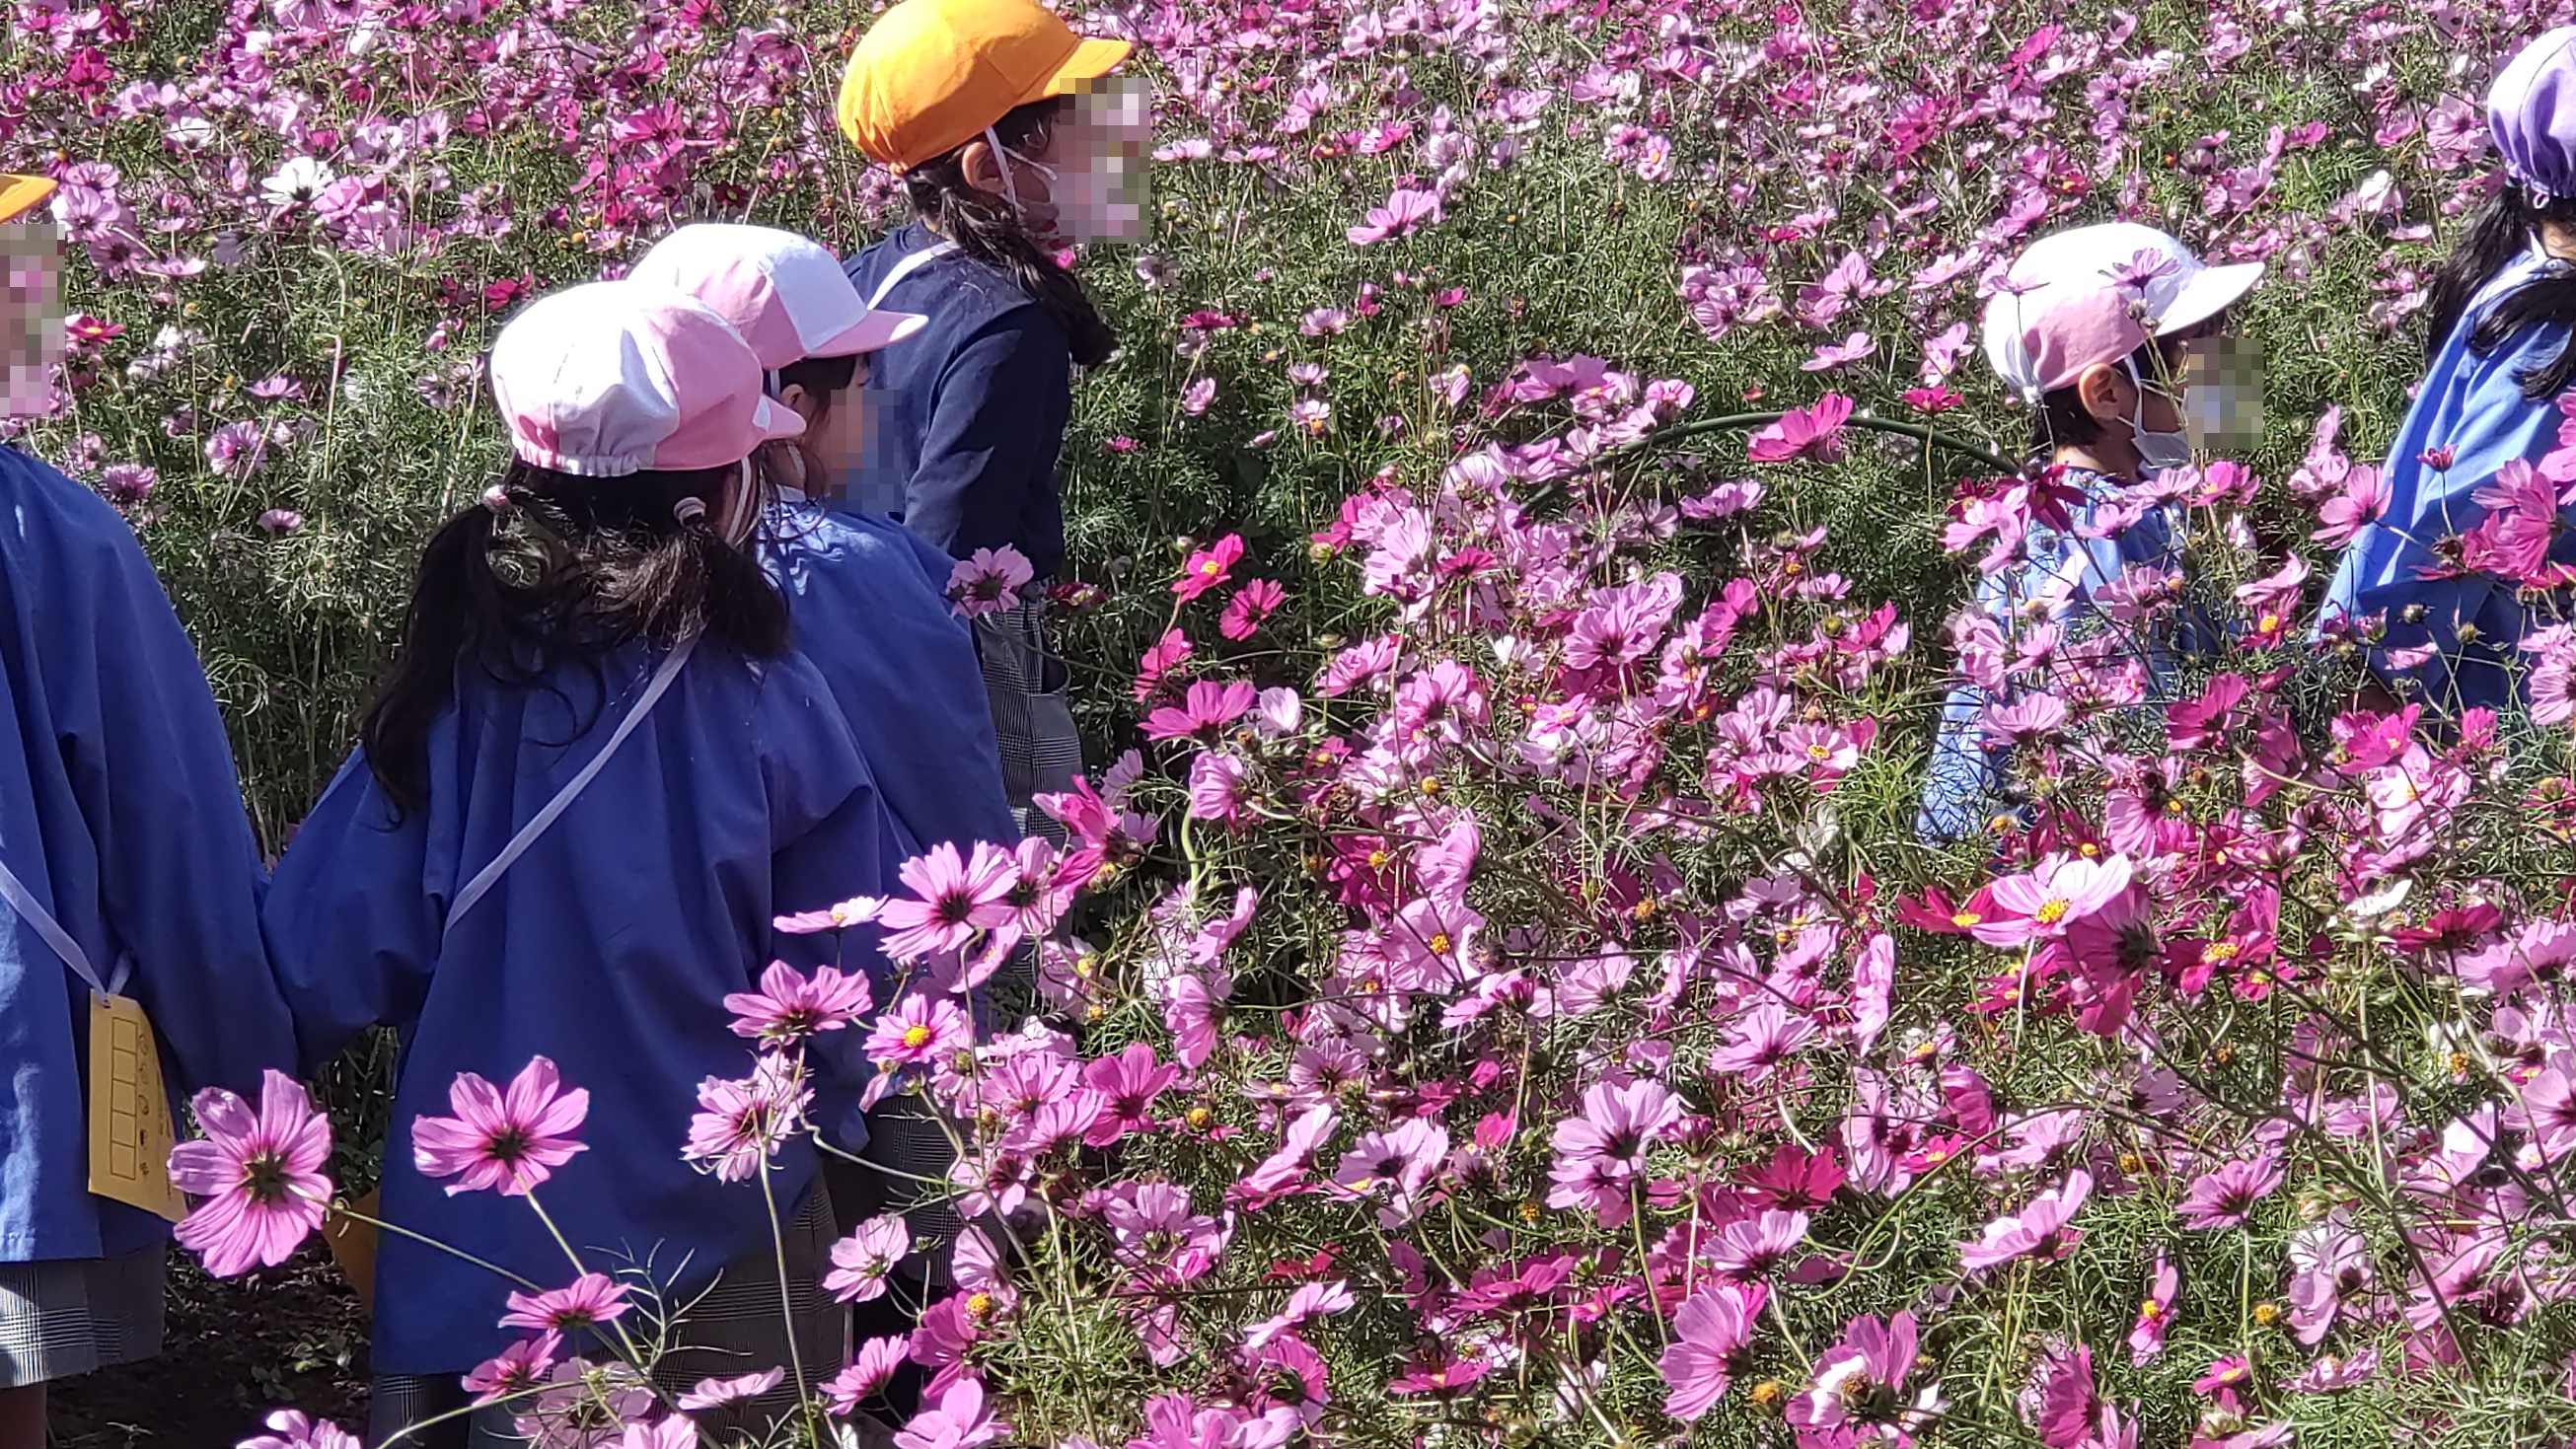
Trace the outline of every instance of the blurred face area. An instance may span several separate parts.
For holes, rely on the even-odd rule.
[[[805,418],[806,430],[800,437],[772,445],[772,476],[776,482],[814,496],[827,492],[834,480],[854,476],[863,461],[866,440],[868,401],[864,386],[870,375],[870,358],[860,354],[850,386],[825,394],[791,382],[782,391],[779,400]]]
[[[1144,84],[1132,78],[1110,77],[1075,97],[1050,139],[1046,160],[1056,173],[1051,187],[1059,234],[1071,241],[1120,243],[1142,241],[1149,200],[1148,171],[1152,129],[1150,106]]]
[[[2175,372],[2180,394],[2179,426],[2191,439],[2194,450],[2212,458],[2236,458],[2260,445],[2264,429],[2264,356],[2259,344],[2251,340],[2214,332],[2185,344],[2176,360]]]
[[[59,230],[49,217],[0,223],[0,416],[31,416],[44,411],[52,395],[52,372],[66,350],[62,302],[62,245]]]

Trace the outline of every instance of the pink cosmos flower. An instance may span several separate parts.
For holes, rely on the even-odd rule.
[[[735,1034],[760,1041],[767,1048],[786,1048],[823,1032],[842,1030],[871,1008],[871,986],[864,973],[845,973],[831,966],[818,967],[810,978],[783,962],[773,961],[763,973],[759,992],[728,994],[722,1004],[736,1016],[730,1027]]]
[[[1209,750],[1199,752],[1192,760],[1188,783],[1190,816],[1231,826],[1240,822],[1251,802],[1250,767],[1236,755]]]
[[[544,1384],[555,1365],[562,1346],[561,1334],[551,1329],[512,1344],[500,1354],[481,1363],[464,1377],[463,1387],[474,1396],[476,1405],[490,1404],[515,1395],[532,1392]]]
[[[1808,1441],[1837,1444],[1886,1443],[1906,1447],[1946,1408],[1934,1385],[1925,1387],[1909,1404],[1903,1389],[1917,1359],[1917,1329],[1909,1311],[1883,1321],[1865,1314],[1848,1323],[1842,1340],[1817,1359],[1810,1390],[1788,1404],[1784,1417]]]
[[[2178,1211],[2186,1226],[2197,1229],[2241,1228],[2247,1223],[2254,1205],[2277,1190],[2285,1179],[2279,1151],[2268,1149],[2254,1159],[2229,1162],[2195,1179]]]
[[[1101,1057],[1083,1064],[1083,1084],[1102,1099],[1101,1111],[1086,1134],[1085,1142],[1092,1147],[1105,1147],[1130,1134],[1151,1130],[1153,1102],[1182,1075],[1179,1067],[1159,1063],[1152,1045],[1133,1041],[1114,1056]]]
[[[867,1045],[868,1056],[885,1071],[928,1063],[971,1045],[973,1038],[972,1024],[964,1010],[951,1001],[911,991],[880,1016],[871,1031]]]
[[[782,934],[801,935],[828,933],[875,921],[886,903],[880,897],[857,897],[823,909],[773,917],[773,929]]]
[[[1869,332],[1853,331],[1842,342],[1825,344],[1818,347],[1811,358],[1800,365],[1803,371],[1820,372],[1833,370],[1868,359],[1876,351],[1876,344]]]
[[[1767,1209],[1717,1226],[1708,1250],[1709,1260],[1720,1273],[1731,1280],[1748,1283],[1763,1280],[1782,1268],[1805,1240],[1811,1220],[1806,1212]]]
[[[1353,1197],[1385,1196],[1386,1201],[1378,1216],[1383,1227],[1399,1227],[1419,1214],[1422,1197],[1446,1161],[1451,1143],[1447,1132],[1436,1123],[1415,1117],[1382,1131],[1365,1134],[1340,1158],[1332,1181]]]
[[[2391,502],[2389,483],[2377,466],[2355,464],[2346,471],[2340,490],[2325,500],[2319,507],[2319,527],[2310,534],[2313,541],[2335,548],[2345,547],[2362,528],[2382,519]]]
[[[1221,588],[1230,580],[1232,566],[1242,558],[1245,547],[1240,534],[1226,534],[1210,548],[1193,552],[1188,557],[1180,575],[1170,587],[1180,604],[1191,603],[1208,592]]]
[[[1168,631],[1141,656],[1132,696],[1140,704],[1151,700],[1159,691],[1166,674],[1187,660],[1193,652],[1190,642],[1179,629]]]
[[[1281,1335],[1293,1331],[1313,1319],[1339,1313],[1354,1306],[1357,1301],[1344,1280],[1336,1280],[1326,1283],[1306,1283],[1296,1289],[1278,1314],[1249,1326],[1245,1331],[1243,1346],[1247,1351],[1259,1349]]]
[[[697,1449],[702,1440],[697,1425],[684,1414],[674,1413],[650,1423],[631,1422],[625,1425],[616,1449]],[[681,1406],[686,1407],[686,1395]]]
[[[1315,1105],[1290,1122],[1283,1135],[1282,1146],[1229,1188],[1227,1199],[1245,1210],[1255,1210],[1301,1188],[1313,1154],[1334,1131],[1340,1119],[1331,1105]]]
[[[1726,1283],[1704,1289],[1686,1301],[1673,1319],[1673,1338],[1657,1365],[1668,1387],[1665,1412],[1686,1423],[1696,1421],[1723,1396],[1746,1355],[1769,1291],[1764,1285]]]
[[[700,1380],[676,1400],[676,1407],[683,1411],[692,1412],[719,1408],[738,1402],[757,1398],[778,1386],[784,1379],[785,1370],[774,1368],[765,1371],[726,1378],[711,1377]]]
[[[1839,461],[1843,455],[1842,430],[1853,411],[1852,399],[1829,393],[1807,408],[1793,411],[1755,434],[1748,445],[1748,458],[1755,463],[1774,463],[1807,457],[1822,462]]]
[[[586,1273],[564,1288],[533,1294],[512,1291],[505,1300],[509,1311],[500,1321],[500,1326],[560,1334],[587,1330],[616,1320],[629,1310],[626,1287],[599,1273]]]
[[[314,1420],[298,1410],[282,1409],[269,1414],[263,1423],[270,1432],[238,1442],[236,1449],[361,1449],[361,1440],[329,1421]]]
[[[552,1060],[538,1055],[520,1071],[504,1094],[477,1073],[461,1073],[450,1086],[450,1101],[456,1117],[418,1117],[411,1128],[415,1166],[425,1176],[459,1178],[445,1189],[448,1195],[498,1188],[503,1196],[524,1195],[587,1147],[570,1136],[587,1118],[588,1092],[581,1089],[564,1090]]]
[[[1034,580],[1033,566],[1019,551],[1007,545],[999,549],[977,549],[970,558],[956,563],[944,589],[956,613],[971,618],[1001,613],[1017,608],[1023,600],[1020,591]]]
[[[747,1079],[704,1078],[697,1093],[700,1110],[693,1115],[682,1155],[688,1162],[708,1164],[719,1181],[746,1181],[766,1163],[802,1123],[813,1094],[805,1082],[800,1065],[787,1056],[762,1055]]]
[[[1556,1155],[1549,1170],[1553,1185],[1546,1202],[1553,1208],[1585,1207],[1605,1225],[1615,1227],[1627,1221],[1648,1149],[1682,1117],[1682,1102],[1657,1082],[1640,1080],[1620,1087],[1598,1082],[1585,1092],[1580,1115],[1559,1122],[1552,1137]]]
[[[204,1137],[173,1147],[167,1170],[179,1191],[204,1199],[176,1229],[177,1241],[200,1256],[209,1274],[227,1278],[255,1266],[277,1266],[326,1219],[333,1187],[321,1170],[331,1152],[329,1120],[315,1112],[302,1086],[274,1069],[265,1072],[258,1112],[233,1093],[212,1087],[197,1094],[192,1104]]]
[[[1390,238],[1410,235],[1420,227],[1438,223],[1442,216],[1440,199],[1435,192],[1400,187],[1393,192],[1385,205],[1369,209],[1366,225],[1350,227],[1345,235],[1352,246],[1365,246]]]
[[[821,1286],[842,1302],[871,1301],[886,1292],[888,1274],[911,1250],[911,1235],[902,1215],[888,1213],[868,1220],[848,1237],[834,1244],[829,1252],[834,1268],[823,1277]]]
[[[1241,586],[1227,603],[1219,622],[1219,632],[1225,638],[1239,642],[1252,639],[1265,621],[1285,602],[1285,588],[1274,580],[1253,579]]]
[[[1992,884],[1992,900],[1997,914],[1970,927],[1971,934],[1986,944],[2009,948],[2062,936],[2069,925],[2102,909],[2128,887],[2132,868],[2126,857],[2117,854],[2097,859],[2053,855],[2028,873],[1999,879]]]
[[[2179,1296],[2179,1273],[2160,1249],[2128,1339],[2134,1364],[2145,1364],[2163,1352],[2175,1305]]]
[[[820,1387],[831,1415],[845,1418],[856,1412],[860,1404],[883,1389],[908,1360],[908,1337],[901,1335],[870,1338],[861,1344],[846,1367]]]
[[[1227,727],[1252,710],[1258,695],[1252,683],[1238,681],[1222,684],[1202,679],[1190,685],[1180,706],[1167,706],[1153,712],[1144,723],[1148,740],[1158,741],[1189,738],[1212,745]]]
[[[1762,1083],[1781,1064],[1821,1034],[1813,1021],[1804,1015],[1794,1015],[1775,1001],[1765,1001],[1733,1024],[1724,1043],[1711,1054],[1708,1065],[1712,1072],[1740,1077],[1748,1085]]]
[[[2056,1261],[2070,1252],[2083,1235],[2067,1226],[2092,1191],[2093,1179],[2081,1169],[2072,1172],[2060,1187],[2040,1194],[2018,1214],[2009,1214],[1986,1224],[1979,1240],[1961,1245],[1962,1267],[1972,1272],[2031,1256],[2043,1262]]]
[[[891,932],[884,943],[886,954],[897,961],[917,961],[934,953],[956,951],[971,942],[979,932],[1004,924],[1011,916],[1007,901],[1013,882],[1013,856],[989,842],[976,842],[971,858],[961,858],[956,845],[944,841],[901,865],[897,874],[912,896],[887,901],[878,921]]]
[[[980,1380],[963,1375],[949,1384],[935,1406],[916,1413],[894,1439],[897,1449],[971,1449],[1000,1440],[1010,1432],[1010,1426],[991,1415]]]

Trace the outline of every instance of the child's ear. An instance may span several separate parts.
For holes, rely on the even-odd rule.
[[[988,142],[980,138],[967,142],[957,155],[961,175],[969,187],[998,196],[1004,191],[1000,160]]]
[[[777,401],[797,413],[810,426],[820,412],[820,398],[800,383],[788,383],[778,392]]]
[[[2125,370],[2108,364],[2097,363],[2085,369],[2076,379],[2077,400],[2088,415],[2101,422],[2128,421],[2138,400]]]

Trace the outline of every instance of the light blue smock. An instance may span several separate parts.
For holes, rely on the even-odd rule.
[[[2478,323],[2505,295],[2551,266],[2566,266],[2533,253],[2517,257],[2476,293],[2432,364],[2394,442],[2384,471],[2390,500],[2384,518],[2361,529],[2344,551],[2328,588],[2323,613],[2328,619],[2386,612],[2386,637],[2369,651],[2372,666],[2385,677],[2418,679],[2427,704],[2439,710],[2472,706],[2502,707],[2515,699],[2517,673],[2507,672],[2530,623],[2509,582],[2484,574],[2434,580],[2419,578],[2438,541],[2470,530],[2487,512],[2471,498],[2517,457],[2536,463],[2556,447],[2563,416],[2554,399],[2528,400],[2521,391],[2520,375],[2553,360],[2570,335],[2564,324],[2527,324],[2483,356],[2468,345]],[[2413,670],[2392,667],[2389,654],[2433,645],[2433,657]],[[2556,561],[2576,562],[2576,535],[2562,535],[2550,552]],[[2449,468],[2436,471],[2421,460],[2434,447],[2453,450]],[[2475,625],[2475,639],[2464,646],[2457,638],[2462,622]],[[2421,619],[2408,620],[2412,605],[2422,605]]]
[[[2062,477],[2084,495],[2067,509],[2071,531],[2035,521],[2025,534],[2020,559],[1979,580],[1977,606],[1998,622],[2007,641],[2016,638],[2022,606],[2050,592],[2060,579],[2071,585],[2060,621],[2070,642],[2126,627],[2108,618],[2093,601],[2096,593],[2118,582],[2128,568],[2141,565],[2170,570],[2180,565],[2180,533],[2169,505],[2152,506],[2115,538],[2079,536],[2096,528],[2128,485],[2093,469],[2068,468]],[[1918,836],[1934,844],[1957,840],[1979,830],[1996,809],[2005,750],[1990,746],[1980,725],[1989,699],[1984,688],[1963,681],[1947,694],[1917,821]],[[2149,672],[2151,694],[2172,679],[2171,643],[2192,646],[2196,634],[2176,641],[2138,640],[2135,645]]]
[[[451,1198],[412,1167],[408,1125],[423,1114],[448,1115],[448,1084],[465,1070],[502,1083],[539,1054],[591,1095],[582,1153],[537,1194],[596,1270],[647,1259],[685,1295],[769,1238],[759,1183],[720,1183],[680,1159],[701,1078],[749,1075],[751,1045],[730,1031],[723,996],[748,989],[772,958],[804,965],[831,957],[832,936],[778,936],[775,916],[896,889],[895,867],[930,843],[911,827],[1009,838],[976,658],[901,539],[799,508],[782,511],[767,557],[790,597],[793,643],[782,657],[754,662],[707,640],[588,788],[442,940],[447,901],[591,760],[659,661],[639,644],[607,661],[607,699],[586,668],[562,670],[549,689],[503,689],[468,666],[429,739],[429,806],[396,820],[361,756],[353,756],[299,832],[271,889],[265,922],[307,1064],[319,1064],[371,1023],[394,1023],[406,1038],[383,1182],[387,1218],[552,1286],[571,1280],[571,1266],[526,1205],[483,1193]],[[381,1244],[373,1352],[378,1373],[459,1373],[499,1350],[505,1284],[430,1248],[391,1236]],[[865,1139],[854,1101],[866,1068],[856,1030],[830,1034],[818,1058],[816,1114],[846,1147]],[[778,1155],[771,1187],[788,1213],[814,1177],[813,1149],[799,1140]],[[853,932],[847,964],[884,975],[871,932]]]
[[[165,1077],[176,1095],[219,1084],[256,1099],[263,1067],[292,1067],[293,1039],[284,1006],[271,980],[259,928],[261,869],[225,732],[199,661],[129,525],[97,494],[11,447],[0,448],[0,692],[0,857],[103,975],[129,962],[125,993],[140,1001],[163,1037]],[[167,1237],[160,1219],[88,1194],[84,1096],[89,990],[18,912],[0,904],[0,1262],[119,1256]]]

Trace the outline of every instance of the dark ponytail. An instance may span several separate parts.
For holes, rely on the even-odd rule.
[[[1087,367],[1104,362],[1116,348],[1116,336],[1073,276],[1030,233],[1005,201],[969,184],[962,168],[963,145],[908,171],[905,185],[915,212],[963,254],[1009,275],[1066,331],[1074,362]],[[1006,147],[1024,154],[1044,149],[1049,130],[1070,100],[1055,98],[1016,107],[991,128]],[[995,156],[995,165],[1008,165],[1007,158]]]
[[[2466,316],[2471,299],[2505,266],[2529,248],[2539,227],[2553,222],[2576,230],[2576,199],[2555,199],[2535,205],[2521,185],[2510,182],[2486,205],[2440,269],[2429,297],[2428,359],[2437,356]],[[2553,397],[2576,382],[2576,267],[2552,266],[2496,301],[2478,321],[2467,343],[2476,354],[2487,355],[2528,325],[2552,324],[2572,329],[2552,360],[2524,371],[2517,379],[2525,398],[2535,401]]]
[[[739,467],[586,479],[514,462],[490,496],[442,525],[423,553],[392,669],[363,721],[361,737],[371,771],[398,811],[421,809],[427,801],[429,731],[452,699],[459,670],[471,664],[505,687],[542,688],[549,674],[568,663],[598,671],[606,654],[640,639],[665,648],[700,633],[758,659],[782,653],[788,640],[788,607],[750,547],[730,542],[717,531],[716,516],[729,490],[741,485]]]

